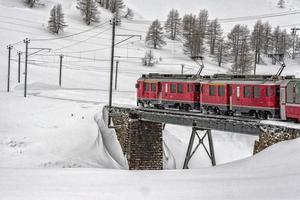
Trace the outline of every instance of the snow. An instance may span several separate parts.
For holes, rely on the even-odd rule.
[[[298,123],[288,122],[276,121],[264,120],[266,121],[261,121],[262,124],[271,125],[275,125],[289,128],[296,129],[300,129],[300,124]]]
[[[229,0],[212,0],[208,1],[204,0],[188,0],[190,1],[180,0],[173,1],[171,0],[166,0],[162,1],[158,0],[147,1],[133,0],[126,0],[127,4],[135,10],[139,11],[139,13],[143,13],[144,17],[151,20],[157,19],[162,20],[166,20],[167,14],[172,8],[176,9],[180,12],[181,16],[191,13],[198,14],[201,9],[207,9],[211,18],[217,18],[221,20],[224,19],[241,17],[248,16],[255,16],[267,14],[271,14],[285,12],[289,12],[299,10],[300,6],[299,0],[294,0],[286,1],[286,7],[283,9],[278,8],[277,4],[278,0]],[[266,21],[267,20],[271,22],[271,24],[283,26],[290,26],[291,24],[295,24],[299,23],[299,15],[294,15],[271,18],[266,18],[262,20]],[[233,26],[237,23],[242,23],[247,25],[252,26],[257,19],[253,20],[243,20],[245,21],[232,20],[235,22],[227,22],[221,23],[226,32],[228,32],[232,26]]]
[[[159,199],[294,199],[298,199],[300,195],[296,183],[299,183],[299,140],[279,144],[252,158],[253,143],[257,137],[214,131],[213,136],[218,167],[211,168],[209,160],[203,150],[197,152],[190,162],[191,170],[185,171],[181,170],[192,128],[167,125],[164,135],[164,167],[169,170],[158,172],[135,172],[124,170],[128,167],[116,138],[115,132],[104,125],[102,110],[108,99],[111,36],[109,23],[77,36],[43,42],[34,40],[39,39],[55,38],[46,29],[50,9],[57,2],[62,3],[68,25],[62,36],[66,36],[89,29],[83,22],[73,0],[45,0],[46,6],[33,9],[26,8],[19,0],[0,0],[0,140],[0,199]],[[185,73],[195,73],[199,67],[181,52],[181,43],[168,41],[168,45],[163,50],[155,50],[154,54],[163,60],[152,68],[142,66],[139,57],[143,57],[147,49],[144,44],[145,32],[148,28],[149,20],[141,21],[141,16],[137,16],[135,21],[124,21],[121,27],[117,28],[117,34],[142,34],[142,40],[136,37],[116,47],[116,53],[120,62],[118,88],[113,94],[114,104],[135,106],[135,83],[142,73],[180,73],[181,65],[185,63]],[[244,1],[191,1],[191,6],[184,1],[156,1],[149,3],[144,1],[126,0],[130,7],[150,20],[154,17],[164,20],[170,5],[181,8],[181,12],[198,12],[198,7],[208,8],[211,15],[223,18],[279,12],[275,0],[265,1],[258,0]],[[6,93],[7,63],[7,54],[6,45],[21,41],[27,37],[31,39],[30,47],[44,47],[53,49],[50,53],[44,51],[35,56],[31,56],[28,71],[28,98],[23,98],[24,78],[22,74],[21,84],[17,84],[17,74],[16,51],[24,49],[24,43],[14,44],[11,74],[11,93]],[[205,59],[205,74],[224,73],[229,69],[217,67],[210,59]],[[64,54],[62,88],[58,87],[59,61],[58,54]],[[298,61],[288,61],[288,70],[284,73],[292,73],[299,77]],[[297,23],[295,16],[272,18],[275,23]],[[278,67],[267,64],[258,67],[261,73],[276,72]],[[101,9],[101,23],[108,21],[112,15],[106,11]],[[290,0],[287,9],[298,9],[299,2]],[[229,12],[227,6],[248,7]],[[124,37],[117,37],[117,42],[122,41]],[[25,69],[22,62],[22,73]]]
[[[199,170],[175,171],[134,171],[90,169],[0,169],[0,193],[2,198],[9,200],[24,199],[22,200],[41,199],[47,200],[54,199],[101,199],[105,200],[124,199],[156,199],[160,200],[169,199],[177,200],[186,199],[198,199],[200,198],[209,200],[221,199],[236,200],[243,199],[247,200],[254,199],[300,199],[300,192],[298,187],[300,179],[299,167],[300,139],[286,142],[274,146],[258,155],[252,158],[233,163],[212,168],[208,168]]]

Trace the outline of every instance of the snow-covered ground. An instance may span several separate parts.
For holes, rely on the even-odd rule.
[[[1,199],[10,200],[20,199],[24,200],[41,199],[46,200],[61,199],[87,199],[92,200],[101,199],[105,200],[134,199],[151,199],[163,200],[168,199],[177,200],[187,199],[226,200],[283,199],[287,199],[296,200],[300,198],[299,184],[300,176],[299,170],[300,164],[300,140],[285,142],[274,146],[254,157],[244,160],[226,165],[198,170],[178,171],[160,171],[156,172],[144,171],[138,172],[132,171],[94,169],[22,169],[2,168],[0,171],[0,193]]]
[[[209,161],[203,151],[197,152],[190,164],[191,171],[135,172],[126,171],[126,163],[121,156],[113,132],[102,126],[101,113],[103,105],[107,104],[108,94],[111,27],[108,23],[111,14],[101,9],[101,26],[77,35],[58,40],[53,40],[54,36],[46,31],[49,10],[55,2],[62,2],[68,26],[62,35],[66,36],[92,28],[84,25],[73,0],[46,0],[46,7],[31,9],[25,8],[19,0],[0,0],[0,147],[0,199],[159,199],[296,199],[300,197],[296,185],[299,181],[299,140],[277,145],[255,157],[209,169]],[[185,73],[197,72],[198,66],[182,54],[180,42],[169,42],[165,48],[154,52],[162,61],[153,68],[143,67],[139,58],[144,56],[146,50],[143,39],[149,22],[141,22],[140,18],[135,21],[124,21],[121,27],[117,28],[117,34],[142,34],[142,40],[135,38],[116,47],[116,53],[120,62],[118,90],[113,93],[114,104],[135,105],[135,82],[142,73],[156,72],[161,73],[180,73],[182,64],[186,64]],[[29,58],[30,62],[28,74],[28,98],[23,98],[24,76],[22,75],[21,84],[17,84],[17,63],[13,61],[11,72],[11,93],[6,93],[7,61],[6,45],[21,41],[27,37],[31,39],[30,47],[52,48],[51,52],[44,51]],[[224,7],[228,1],[219,3],[213,1],[192,1],[191,9],[181,1],[159,1],[182,8],[182,12],[197,12],[193,8],[208,8],[212,15],[222,18],[278,12],[275,1],[254,0],[250,1],[233,1],[238,6],[242,2],[249,4],[249,10],[238,13],[227,12]],[[217,164],[226,163],[251,156],[255,137],[214,131],[213,136],[216,153]],[[182,169],[183,160],[192,128],[167,125],[164,137],[166,169]],[[165,7],[159,4],[152,3],[148,6],[141,6],[140,1],[128,0],[128,4],[151,20],[154,15],[160,18],[160,12],[166,14]],[[216,67],[215,63],[205,60],[204,74],[224,73],[229,69]],[[59,54],[64,54],[63,87],[58,88]],[[285,73],[299,75],[298,63],[289,61],[288,67]],[[276,66],[262,65],[258,70],[263,73],[279,70]],[[15,60],[17,50],[24,51],[24,43],[17,43],[12,51]],[[290,23],[297,23],[293,16],[278,17],[276,21],[285,20]],[[289,9],[297,9],[299,1],[289,1]],[[212,12],[213,4],[224,11]],[[263,2],[258,10],[254,13],[254,8],[259,2]],[[126,38],[118,37],[117,42]],[[24,63],[22,63],[22,73],[24,70]],[[148,8],[152,12],[147,14]]]

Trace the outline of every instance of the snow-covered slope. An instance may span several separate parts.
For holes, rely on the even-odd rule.
[[[26,200],[41,199],[45,200],[62,199],[71,199],[75,200],[84,199],[94,200],[99,199],[108,200],[131,199],[135,200],[146,199],[153,200],[151,199],[164,200],[169,199],[176,200],[189,199],[194,200],[198,199],[215,200],[246,200],[285,199],[296,200],[300,198],[299,184],[300,180],[300,140],[286,142],[276,145],[256,156],[255,157],[226,165],[208,169],[194,170],[186,171],[140,172],[93,169],[10,169],[0,169],[0,189],[1,199],[17,200],[21,199]]]
[[[162,1],[158,0],[149,1],[131,0],[127,0],[128,5],[134,9],[139,11],[144,17],[141,23],[149,24],[152,20],[157,19],[163,21],[167,19],[168,12],[173,8],[179,10],[181,16],[192,13],[197,15],[201,9],[208,9],[210,19],[218,18],[222,26],[223,31],[225,34],[229,33],[233,26],[239,23],[247,25],[252,28],[256,21],[259,19],[270,22],[273,27],[278,26],[288,29],[295,26],[299,26],[300,22],[300,0],[293,0],[285,1],[285,8],[279,8],[277,4],[279,0],[201,0],[178,0],[174,1],[170,0],[166,0]]]
[[[285,9],[280,9],[277,4],[278,0],[250,0],[246,1],[234,0],[229,1],[225,0],[212,0],[208,1],[204,0],[191,0],[187,1],[183,0],[175,0],[177,1],[167,0],[162,1],[156,0],[148,1],[144,2],[137,0],[126,0],[127,4],[131,7],[137,10],[144,15],[145,18],[149,18],[154,19],[158,18],[162,20],[165,19],[167,14],[170,10],[172,8],[178,9],[181,13],[198,13],[200,9],[207,9],[212,17],[225,18],[243,16],[248,16],[264,14],[277,12],[291,10],[295,10],[300,8],[300,4],[299,0],[286,1],[286,5]]]

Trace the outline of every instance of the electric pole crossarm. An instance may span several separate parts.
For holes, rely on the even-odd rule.
[[[31,50],[37,50],[37,51],[28,55],[29,56],[31,56],[43,51],[45,51],[45,50],[50,52],[52,50],[49,48],[28,48]]]
[[[129,37],[115,44],[115,46],[116,46],[122,43],[131,39],[135,37],[140,37],[140,41],[142,37],[141,35],[117,35],[115,36],[126,37],[124,36]]]

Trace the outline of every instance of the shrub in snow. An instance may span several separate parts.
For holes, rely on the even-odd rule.
[[[80,11],[83,16],[83,18],[86,24],[89,25],[93,22],[99,22],[99,13],[96,2],[93,0],[77,0],[77,6],[76,8],[80,10]]]
[[[134,13],[132,9],[128,8],[127,9],[124,14],[124,18],[129,19],[127,20],[132,20],[134,16]]]
[[[151,67],[155,65],[157,62],[158,64],[158,61],[155,57],[151,49],[148,51],[147,51],[144,57],[143,59],[142,57],[142,62],[143,66],[147,66]]]
[[[31,8],[35,7],[37,5],[41,5],[40,0],[24,0],[25,4],[29,6]]]
[[[278,3],[278,7],[281,8],[285,8],[285,0],[279,0]]]
[[[50,14],[50,18],[48,22],[48,30],[53,33],[57,34],[61,31],[67,26],[64,20],[64,15],[62,11],[62,7],[61,4],[58,4],[51,9]]]

